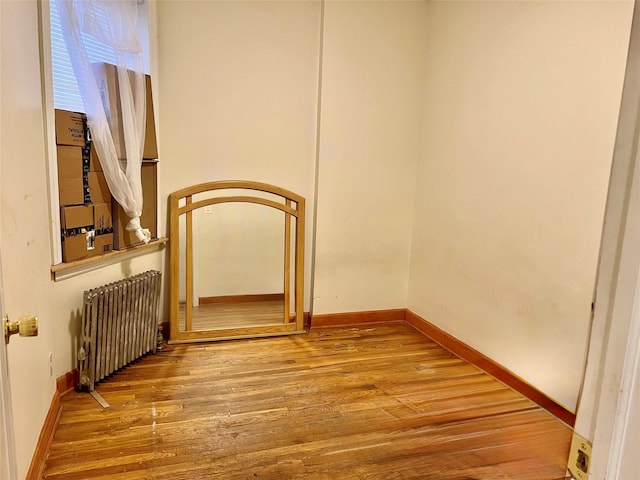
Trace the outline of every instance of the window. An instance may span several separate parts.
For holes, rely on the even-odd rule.
[[[53,103],[55,108],[77,112],[84,112],[84,107],[63,37],[58,12],[55,1],[50,1],[49,6],[51,36],[51,59],[53,86]],[[92,62],[103,62],[115,64],[116,60],[112,51],[94,40],[91,36],[83,35],[86,44],[89,57]]]
[[[102,265],[119,261],[96,258],[91,260],[102,260],[79,267],[76,271],[56,273],[63,270],[63,263],[61,225],[61,206],[59,198],[58,157],[55,129],[55,109],[77,112],[84,112],[84,107],[62,33],[61,24],[55,1],[44,1],[40,3],[41,25],[41,47],[43,63],[43,93],[45,106],[49,171],[51,226],[53,272],[56,279],[64,278],[97,268]],[[138,32],[144,46],[143,69],[149,72],[148,5],[144,0],[138,0],[136,4],[138,15]],[[87,35],[83,35],[90,62],[101,62],[115,64],[116,60],[112,51]],[[153,165],[154,176],[152,201],[147,203],[154,213],[155,231],[157,233],[157,214],[156,165]],[[135,252],[128,252],[121,255],[131,256]],[[88,234],[87,240],[94,240]],[[96,226],[96,234],[100,232]],[[149,199],[145,192],[145,199]]]

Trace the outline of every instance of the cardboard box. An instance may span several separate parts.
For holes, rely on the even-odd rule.
[[[143,153],[143,159],[158,159],[158,154],[156,133],[152,89],[151,78],[149,75],[145,75],[146,95],[146,112],[145,135],[145,139]]]
[[[94,210],[93,205],[79,205],[75,206],[61,207],[61,219],[63,262],[69,262],[88,257],[95,247],[95,232],[93,227],[94,217]]]
[[[61,207],[61,216],[63,261],[68,262],[85,258],[97,256],[113,251],[113,240],[112,209],[111,204],[94,204]]]
[[[87,174],[88,185],[90,198],[91,203],[98,204],[111,203],[112,197],[108,187],[104,173],[89,171]]]
[[[113,251],[113,233],[107,233],[109,234],[96,235],[94,239],[94,248],[89,252],[88,256],[90,257],[99,256],[109,252]]]
[[[77,205],[73,206],[66,206],[61,208],[61,227],[63,231],[74,230],[80,228],[93,228],[94,222],[94,205]]]
[[[66,263],[89,257],[89,250],[87,249],[87,245],[90,240],[85,236],[95,232],[92,230],[84,234],[79,234],[62,238],[62,260]]]
[[[59,145],[63,145],[84,147],[86,144],[86,114],[56,109],[55,112],[55,120],[56,142]]]
[[[82,204],[89,201],[89,197],[88,182],[85,174],[88,167],[88,149],[75,146],[57,146],[57,153],[59,201],[60,206],[69,205]]]
[[[117,73],[117,66],[105,63],[94,63],[92,65],[103,104],[107,113],[107,117],[112,133],[118,158],[122,159],[126,158],[126,154],[122,123],[122,116],[120,100],[120,90]],[[146,99],[145,134],[143,154],[143,159],[157,159],[158,155],[157,150],[155,123],[151,85],[151,79],[149,75],[145,75]],[[134,83],[134,74],[130,71],[129,77],[132,86]]]
[[[103,203],[101,204],[94,204],[94,213],[93,224],[96,231],[97,235],[101,235],[107,233],[113,233],[112,211],[112,207],[111,203]]]
[[[157,238],[157,162],[142,162],[141,174],[143,193],[143,209],[141,217],[141,224],[143,228],[148,228],[151,234],[151,238]],[[130,220],[120,205],[113,201],[114,248],[114,249],[119,250],[141,243],[136,237],[134,233],[127,231],[125,227]]]

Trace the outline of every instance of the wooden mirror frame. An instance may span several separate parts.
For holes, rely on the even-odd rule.
[[[303,333],[304,283],[304,251],[305,201],[304,197],[277,186],[259,182],[230,180],[204,183],[188,187],[169,194],[170,241],[170,334],[169,343],[185,343]],[[191,331],[193,283],[193,211],[210,205],[232,203],[254,203],[277,209],[285,213],[284,232],[284,316],[282,324],[209,330]],[[179,217],[185,215],[186,232],[185,247],[186,266],[185,270],[186,282],[185,331],[179,330],[180,246]],[[269,193],[281,198],[281,202],[251,195],[218,196],[193,202],[193,195],[230,189],[259,191]],[[290,313],[291,300],[291,216],[296,218],[295,236],[294,317]],[[292,323],[283,321],[291,318],[296,318]],[[184,206],[179,205],[184,198]]]

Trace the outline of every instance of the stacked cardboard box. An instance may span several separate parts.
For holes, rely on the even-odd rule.
[[[118,80],[117,67],[107,63],[94,63],[92,66],[102,101],[113,137],[117,155],[120,160],[126,158],[124,138],[122,126],[123,122],[120,95],[120,88]],[[150,75],[145,75],[146,109],[145,116],[145,134],[142,159],[158,159],[155,125],[151,79]],[[134,79],[133,72],[129,71],[130,86],[134,88]]]
[[[69,262],[106,253],[113,249],[113,234],[111,196],[105,181],[98,162],[87,136],[86,119],[85,114],[60,110],[55,110],[59,196],[63,261]]]
[[[143,149],[143,161],[141,175],[143,194],[143,210],[140,218],[141,226],[150,230],[151,238],[157,238],[157,148],[151,79],[149,75],[145,75],[146,101],[145,128],[145,135]],[[122,132],[122,115],[120,97],[120,88],[116,66],[105,63],[94,63],[93,69],[98,85],[100,93],[113,136],[118,158],[123,160],[126,156],[125,151],[124,136]],[[126,230],[129,219],[122,208],[117,202],[113,201],[114,249],[119,250],[127,248],[140,242],[133,233]],[[133,88],[133,75],[130,71],[129,80]]]
[[[60,110],[56,110],[56,137],[58,160],[58,178],[62,233],[63,261],[67,262],[103,254],[115,249],[122,249],[140,243],[134,234],[125,230],[129,219],[122,208],[111,196],[96,150],[91,144],[85,114]],[[144,142],[143,163],[141,172],[144,204],[141,219],[142,226],[150,230],[152,238],[157,238],[157,148],[150,76],[146,75],[146,132]],[[95,64],[94,71],[99,83],[100,93],[107,112],[119,160],[125,158],[118,80],[116,67],[108,64]]]
[[[113,250],[113,242],[114,234],[112,218],[112,197],[108,186],[96,152],[95,147],[91,146],[90,151],[90,156],[89,169],[87,173],[87,180],[89,189],[90,201],[94,206],[94,216],[95,244],[94,255],[100,255]]]

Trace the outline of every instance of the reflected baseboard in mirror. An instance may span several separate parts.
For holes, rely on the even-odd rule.
[[[279,301],[283,302],[285,297],[284,293],[272,293],[268,294],[254,294],[232,295],[227,295],[208,297],[198,297],[198,305],[221,303],[244,303],[270,301]]]

